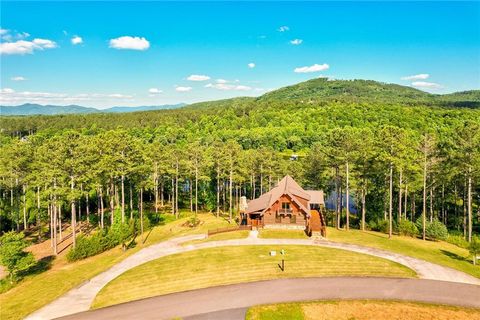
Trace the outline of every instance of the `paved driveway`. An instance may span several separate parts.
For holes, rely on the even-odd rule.
[[[383,250],[362,246],[312,239],[259,239],[255,231],[250,233],[249,238],[230,240],[205,242],[191,245],[182,246],[181,244],[192,240],[203,239],[206,235],[192,235],[173,239],[152,245],[137,252],[111,268],[68,292],[64,295],[30,315],[25,319],[50,319],[89,310],[91,304],[98,293],[106,284],[126,271],[144,263],[166,256],[200,249],[227,246],[252,245],[315,245],[352,251],[371,255],[397,262],[414,270],[419,278],[480,285],[480,279],[450,268],[438,265],[422,260]]]
[[[244,319],[246,309],[253,305],[299,301],[339,299],[363,299],[402,300],[480,308],[480,286],[432,280],[358,277],[333,277],[331,278],[314,278],[282,279],[239,284],[215,287],[165,295],[122,304],[69,316],[61,319],[89,320],[94,319],[111,320],[128,319],[171,319],[177,317],[188,319],[227,319],[231,320]]]

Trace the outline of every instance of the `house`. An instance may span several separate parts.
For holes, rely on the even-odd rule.
[[[291,177],[287,175],[280,181],[276,187],[247,203],[244,213],[245,223],[253,227],[274,228],[297,229],[305,230],[308,235],[318,233],[325,237],[326,227],[325,219],[323,215],[324,201],[323,191],[311,190],[305,190]]]

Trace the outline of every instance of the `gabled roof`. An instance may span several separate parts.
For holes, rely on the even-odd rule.
[[[311,195],[300,187],[298,184],[291,176],[287,175],[279,182],[277,186],[272,189],[268,192],[263,194],[258,198],[250,201],[246,210],[246,213],[262,212],[269,208],[283,195],[288,195],[294,202],[298,204],[301,209],[308,215],[309,211],[301,202],[296,200],[294,196],[310,201]],[[322,194],[322,200],[323,198],[323,192]]]
[[[324,205],[324,196],[323,191],[319,190],[305,190],[306,193],[310,195],[310,203],[313,204],[319,204]]]

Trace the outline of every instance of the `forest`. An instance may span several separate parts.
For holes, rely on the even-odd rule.
[[[179,109],[115,114],[79,114],[52,116],[0,117],[0,232],[34,230],[40,239],[50,238],[55,253],[57,232],[68,225],[73,233],[73,248],[82,223],[104,230],[139,220],[142,230],[145,215],[170,215],[177,218],[180,210],[210,211],[236,224],[240,196],[254,198],[267,191],[287,173],[306,188],[322,189],[337,196],[335,208],[326,212],[329,224],[341,228],[375,229],[382,224],[388,234],[396,233],[402,221],[416,222],[424,239],[426,223],[436,221],[446,226],[450,233],[460,235],[469,241],[480,232],[480,107],[480,90],[444,95],[433,95],[412,88],[363,80],[348,81],[316,79],[268,93],[258,98],[239,98],[194,104]],[[356,214],[352,214],[344,201],[355,198]]]

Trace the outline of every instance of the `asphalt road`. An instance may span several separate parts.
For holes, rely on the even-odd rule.
[[[261,304],[315,300],[350,299],[372,299],[412,301],[468,307],[480,308],[480,286],[476,285],[424,279],[407,279],[364,277],[332,277],[328,278],[315,278],[283,279],[245,283],[207,288],[159,296],[126,303],[100,309],[74,314],[60,319],[100,319],[104,320],[113,319],[171,319],[177,317],[195,320],[216,319],[244,319],[245,311],[248,307]]]

